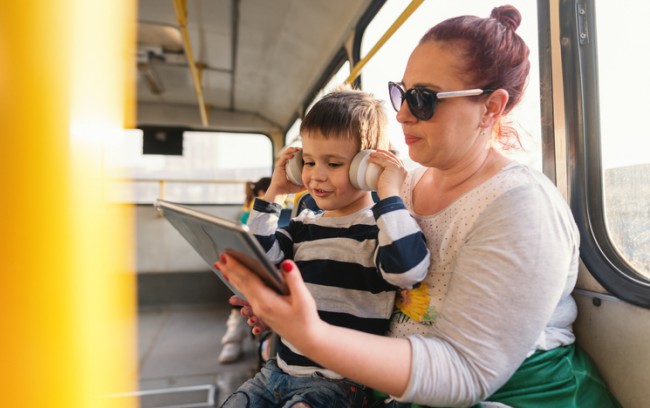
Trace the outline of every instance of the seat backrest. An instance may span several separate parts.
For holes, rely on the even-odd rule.
[[[305,209],[310,209],[314,211],[320,211],[320,209],[317,205],[315,201],[307,191],[304,191],[299,193],[294,196],[294,203],[291,215],[292,218],[297,216],[299,214]]]
[[[293,212],[293,208],[283,208],[281,211],[278,221],[278,227],[281,228],[287,225],[292,217]]]

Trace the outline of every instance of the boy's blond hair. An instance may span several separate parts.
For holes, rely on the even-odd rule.
[[[383,108],[383,102],[375,98],[373,94],[353,89],[348,86],[340,86],[315,103],[304,118],[300,127],[300,134],[303,135],[308,132],[318,131],[326,138],[338,138],[358,141],[360,150],[369,149],[389,149],[389,139],[386,133],[387,116]]]

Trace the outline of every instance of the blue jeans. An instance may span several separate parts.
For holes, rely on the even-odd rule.
[[[245,407],[256,408],[270,407],[297,408],[365,407],[369,401],[366,388],[349,380],[334,380],[328,379],[319,374],[304,377],[294,376],[285,373],[278,367],[275,359],[270,359],[255,377],[245,382],[223,403],[222,408],[241,408]]]

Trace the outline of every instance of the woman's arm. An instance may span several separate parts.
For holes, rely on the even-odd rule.
[[[257,317],[262,320],[281,336],[310,358],[322,365],[357,382],[392,395],[401,395],[406,388],[411,370],[411,348],[409,340],[379,336],[330,325],[322,321],[318,316],[315,301],[305,285],[298,269],[292,261],[284,261],[280,267],[290,290],[290,295],[284,296],[278,294],[264,284],[258,277],[232,257],[225,254],[214,264],[234,286],[246,296]]]
[[[412,338],[413,368],[408,389],[401,397],[413,402],[436,406],[458,406],[471,405],[491,395],[514,373],[542,335],[560,303],[568,296],[576,280],[572,271],[577,253],[577,246],[571,217],[565,203],[553,203],[555,194],[543,193],[540,185],[528,185],[510,190],[495,200],[483,211],[466,237],[454,265],[454,270],[445,301],[429,336]]]

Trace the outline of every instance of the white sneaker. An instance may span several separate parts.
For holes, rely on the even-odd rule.
[[[245,318],[240,314],[238,309],[232,309],[228,318],[226,325],[227,328],[225,333],[221,340],[221,343],[224,344],[232,342],[241,342],[246,336],[248,332],[248,326]]]
[[[235,309],[232,309],[226,324],[226,332],[222,338],[221,343],[223,346],[218,359],[219,363],[225,364],[235,362],[241,357],[243,349],[242,342],[246,336],[248,331],[248,327],[245,318],[239,314],[239,310]]]
[[[231,363],[237,361],[241,357],[242,353],[242,345],[241,341],[239,342],[230,342],[223,345],[221,352],[218,358],[219,363],[224,364]]]

